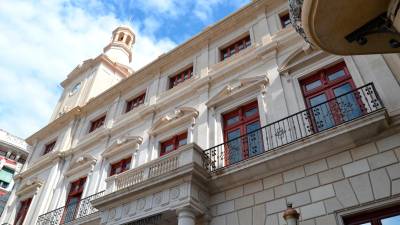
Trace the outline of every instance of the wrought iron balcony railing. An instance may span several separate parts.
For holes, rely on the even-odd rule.
[[[102,191],[95,194],[82,199],[76,202],[71,203],[67,205],[54,210],[42,215],[38,217],[37,225],[57,225],[66,224],[71,222],[75,220],[89,215],[98,211],[91,205],[91,201],[100,197],[106,192]]]
[[[366,85],[319,104],[313,106],[304,110],[250,132],[243,135],[226,141],[226,142],[205,150],[203,155],[206,169],[207,168],[211,173],[237,163],[262,154],[291,143],[340,125],[354,120],[384,108],[383,104],[373,84],[370,83]]]

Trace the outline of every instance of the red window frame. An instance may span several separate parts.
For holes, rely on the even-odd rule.
[[[187,144],[187,132],[181,134],[173,136],[173,137],[161,143],[161,147],[160,156],[162,156],[176,150],[180,147],[186,144]],[[171,145],[173,146],[172,150],[166,151],[167,146],[169,146]],[[180,140],[181,142],[182,140],[186,140],[186,143],[182,145],[179,144]]]
[[[131,159],[132,159],[130,156],[129,158],[123,159],[115,163],[111,164],[110,169],[109,177],[110,176],[111,176],[121,173],[130,169]],[[117,169],[120,169],[119,173],[118,171],[117,173]]]
[[[250,46],[251,46],[251,42],[250,35],[248,35],[220,50],[220,55],[221,61],[222,61],[234,55]]]
[[[353,91],[356,87],[352,79],[352,77],[344,61],[339,63],[325,69],[322,69],[310,76],[300,81],[301,87],[306,105],[308,108],[311,107],[310,100],[320,95],[325,94],[327,99],[329,108],[333,110],[332,111],[333,119],[336,125],[342,123],[342,117],[338,111],[333,109],[338,108],[335,101],[328,101],[336,97],[334,94],[334,89],[348,83]],[[333,80],[329,80],[329,76],[342,70],[344,71],[344,75],[340,77]],[[307,85],[318,81],[322,84],[310,90],[307,89]],[[360,110],[363,111],[362,102],[359,102]],[[313,124],[314,131],[318,130],[315,124]]]
[[[241,136],[247,133],[246,126],[253,123],[258,121],[260,124],[260,118],[258,106],[258,101],[253,101],[253,102],[243,105],[230,112],[223,114],[223,126],[224,142],[228,142],[228,136],[229,132],[234,131],[240,129]],[[242,146],[242,158],[245,159],[249,158],[248,147],[246,142],[241,142]],[[246,116],[245,113],[253,109],[256,109],[256,112],[250,116]],[[232,124],[228,124],[229,119],[236,118],[234,117],[238,117],[238,120]],[[225,147],[225,155],[229,155],[228,151],[230,147]],[[225,157],[225,163],[229,165],[229,157]]]
[[[125,113],[126,113],[143,104],[144,104],[144,100],[145,100],[146,93],[145,92],[143,93],[138,96],[133,98],[134,99],[129,100],[126,102],[126,106]]]
[[[65,206],[65,209],[61,220],[61,224],[72,221],[72,219],[75,219],[79,207],[83,192],[87,177],[83,177],[71,183]],[[70,207],[71,201],[71,200],[75,198],[79,198],[78,202],[75,206],[75,208],[72,208],[73,212],[72,218],[69,213],[71,209]],[[68,217],[68,221],[65,221],[66,217],[67,215]]]
[[[30,206],[32,199],[33,198],[29,198],[25,200],[20,202],[20,206],[18,212],[17,212],[15,220],[14,225],[22,225],[24,221]]]
[[[55,147],[56,141],[51,141],[53,142],[48,143],[45,145],[43,155],[45,155],[53,151],[54,147]]]
[[[189,79],[193,76],[193,66],[190,67],[184,70],[169,78],[169,89],[171,89],[181,83]]]
[[[90,133],[104,125],[105,119],[106,119],[106,115],[103,116],[95,120],[91,121],[90,130],[89,128],[89,133]]]
[[[398,206],[393,206],[386,208],[381,209],[372,211],[364,212],[357,214],[349,216],[343,217],[343,221],[345,225],[359,225],[367,223],[369,223],[372,225],[382,225],[381,219],[382,220],[391,217],[396,216],[400,216],[400,205],[396,205]]]
[[[280,18],[280,20],[282,28],[284,28],[288,27],[291,23],[289,12],[285,12],[287,13],[284,13],[279,16]]]

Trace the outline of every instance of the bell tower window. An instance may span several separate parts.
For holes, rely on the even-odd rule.
[[[130,36],[127,36],[125,43],[128,45],[130,44],[131,38]]]
[[[120,33],[118,39],[118,41],[123,41],[124,35],[123,33]]]

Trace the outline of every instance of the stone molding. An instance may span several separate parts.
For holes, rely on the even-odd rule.
[[[207,107],[215,107],[231,100],[238,96],[241,96],[247,93],[249,93],[257,89],[264,90],[269,81],[268,80],[267,75],[261,75],[255,77],[239,79],[240,80],[234,80],[227,85],[207,102],[206,103]]]
[[[65,173],[65,176],[69,177],[79,172],[89,170],[90,172],[97,161],[97,159],[96,158],[89,154],[84,154],[86,155],[80,156],[69,166],[69,167]]]
[[[185,123],[186,122],[191,121],[191,123],[192,127],[195,123],[195,119],[198,115],[199,114],[197,110],[193,108],[189,107],[182,107],[177,109],[173,112],[167,114],[157,120],[153,125],[149,131],[149,134],[153,136],[172,128]]]
[[[44,183],[45,182],[36,177],[35,177],[27,180],[26,182],[22,183],[21,187],[16,191],[16,195],[21,198],[21,196],[31,196],[35,195],[40,188]]]
[[[121,137],[116,140],[108,147],[106,149],[102,154],[103,157],[105,158],[109,158],[114,155],[121,151],[130,147],[133,147],[134,150],[137,150],[142,143],[143,142],[143,138],[139,136],[133,136],[128,134]]]
[[[43,156],[39,159],[40,160],[35,162],[31,165],[27,165],[30,166],[24,171],[16,175],[15,174],[15,179],[23,179],[37,172],[45,169],[50,165],[51,165],[53,161],[57,161],[65,156],[64,153],[58,152],[60,151],[54,151],[56,152],[51,152]]]

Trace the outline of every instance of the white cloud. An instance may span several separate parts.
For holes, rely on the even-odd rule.
[[[125,21],[121,21],[112,13],[98,15],[95,13],[89,14],[68,0],[58,1],[18,1],[10,0],[0,2],[0,28],[2,32],[0,39],[0,127],[22,137],[28,136],[46,124],[50,117],[61,91],[58,85],[77,64],[88,58],[92,58],[100,54],[104,46],[109,42],[112,30],[118,25],[128,23]],[[132,67],[136,70],[153,60],[159,55],[173,48],[176,44],[168,39],[155,40],[151,32],[143,32],[139,29],[144,26],[137,21],[132,25],[136,33],[136,43],[134,47],[134,53]],[[153,21],[149,20],[146,25],[155,31],[158,25]],[[102,3],[92,0],[90,4],[97,5]]]

